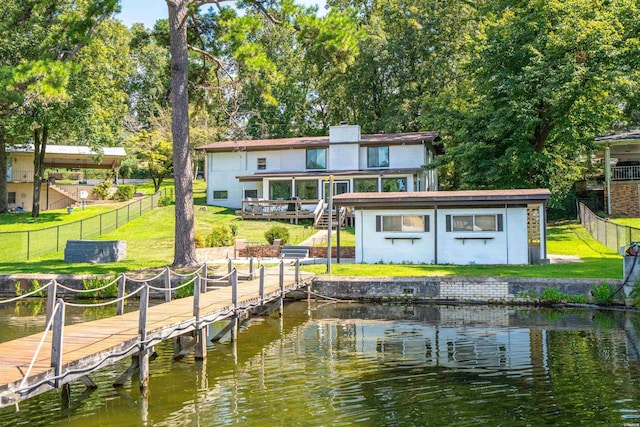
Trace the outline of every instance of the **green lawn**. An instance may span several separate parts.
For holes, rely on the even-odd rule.
[[[610,221],[618,224],[638,228],[640,229],[640,218],[611,218]]]

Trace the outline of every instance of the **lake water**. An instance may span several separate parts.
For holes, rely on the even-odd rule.
[[[290,425],[336,426],[349,425],[385,426],[568,425],[640,425],[640,365],[639,314],[627,312],[572,309],[561,310],[495,306],[416,306],[316,303],[299,302],[285,305],[285,317],[255,318],[243,326],[235,344],[227,341],[210,346],[206,362],[195,362],[191,356],[175,363],[171,342],[156,346],[158,357],[152,362],[148,400],[141,398],[137,382],[116,390],[110,384],[127,366],[125,362],[112,365],[91,376],[100,388],[88,394],[80,383],[72,385],[72,401],[63,407],[59,392],[50,392],[21,403],[19,413],[12,407],[0,410],[0,426],[199,426],[238,425],[245,426]],[[0,309],[0,337],[2,341],[39,331],[45,321],[38,307],[23,305]],[[106,314],[102,312],[69,312],[72,322]]]

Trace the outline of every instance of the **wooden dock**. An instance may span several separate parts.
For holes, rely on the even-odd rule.
[[[237,281],[238,271],[229,267],[229,275],[214,280],[196,273],[186,285],[194,287],[194,296],[168,301],[149,307],[149,292],[158,289],[141,280],[136,292],[140,295],[140,310],[98,320],[64,326],[64,306],[74,304],[58,299],[53,306],[53,318],[47,323],[51,330],[0,344],[0,408],[11,405],[55,388],[65,387],[79,379],[88,387],[95,387],[88,376],[93,372],[126,357],[132,356],[132,365],[119,381],[119,386],[136,371],[140,371],[140,388],[145,389],[148,384],[148,360],[154,345],[166,340],[181,336],[176,342],[184,344],[177,358],[193,348],[196,358],[206,358],[207,329],[211,323],[225,319],[232,320],[223,331],[231,333],[233,338],[237,332],[238,318],[247,317],[250,311],[264,311],[270,304],[281,308],[282,301],[287,292],[305,287],[312,277],[300,274],[299,265],[286,268],[281,261],[279,266],[265,271],[264,267],[250,273],[245,281]],[[119,281],[118,313],[122,313],[126,279],[123,274]],[[164,290],[166,300],[171,298],[171,289],[169,284]],[[55,296],[55,287],[47,290]],[[52,309],[50,300],[48,310]]]

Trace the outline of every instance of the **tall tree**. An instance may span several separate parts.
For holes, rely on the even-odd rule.
[[[246,15],[246,19],[239,19],[235,21],[238,25],[232,35],[228,36],[229,43],[234,46],[232,57],[236,68],[231,70],[225,67],[227,58],[218,57],[214,54],[189,43],[187,28],[191,17],[194,29],[199,30],[201,19],[197,8],[209,4],[216,4],[220,9],[223,3],[233,3],[221,0],[166,0],[169,18],[171,53],[171,94],[173,118],[172,122],[174,173],[176,192],[176,226],[174,253],[174,265],[188,265],[196,263],[194,237],[193,199],[192,188],[192,170],[189,146],[189,98],[188,91],[189,59],[188,48],[207,59],[214,69],[232,79],[242,74],[241,69],[247,70],[250,74],[259,79],[263,70],[273,70],[273,64],[256,43],[247,43],[245,26],[263,25],[268,23],[289,26],[300,29],[299,34],[306,41],[320,50],[318,44],[322,43],[326,47],[325,52],[330,53],[328,60],[336,59],[340,62],[348,62],[355,53],[351,46],[348,28],[335,29],[323,26],[322,20],[313,19],[300,8],[295,6],[291,0],[285,0],[278,5],[268,0],[246,0],[236,2],[237,7],[256,12],[265,19],[258,21],[252,13]],[[264,87],[265,96],[270,96],[268,87]]]

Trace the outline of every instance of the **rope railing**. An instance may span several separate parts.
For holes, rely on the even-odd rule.
[[[4,300],[0,300],[0,304],[2,304],[14,302],[24,299],[37,294],[45,290],[55,282],[52,280],[45,285],[27,293],[28,294],[23,294],[13,298]]]
[[[254,273],[258,276],[259,294],[257,298],[251,298],[240,305],[238,291],[238,270],[234,268],[227,274],[221,277],[213,278],[205,277],[209,267],[205,263],[188,276],[194,276],[186,282],[174,287],[158,287],[150,285],[149,282],[165,275],[165,278],[173,272],[168,268],[156,277],[143,280],[132,280],[123,273],[116,279],[101,288],[92,289],[93,292],[104,289],[118,282],[118,297],[108,301],[93,303],[80,303],[66,302],[58,298],[47,313],[46,326],[41,339],[27,371],[17,390],[10,390],[17,395],[25,396],[45,384],[58,388],[67,377],[74,375],[87,374],[102,366],[107,360],[120,358],[136,350],[141,355],[139,359],[141,375],[141,385],[144,371],[148,382],[148,367],[143,367],[144,363],[148,364],[148,352],[154,343],[163,341],[181,330],[197,330],[201,332],[203,327],[217,320],[237,315],[238,311],[260,306],[265,304],[265,273],[268,269],[261,264]],[[91,366],[87,367],[62,371],[62,352],[66,306],[83,308],[107,306],[114,303],[118,305],[117,315],[123,314],[122,308],[125,300],[131,298],[140,293],[139,321],[138,336],[135,343],[115,353],[110,353]],[[194,286],[193,309],[193,319],[166,330],[160,335],[147,337],[147,314],[149,306],[149,291],[154,290],[169,292],[174,291],[190,285]],[[232,288],[231,300],[229,305],[214,313],[201,313],[200,300],[201,293],[207,291],[208,284],[224,283]],[[51,342],[51,366],[55,369],[55,374],[25,388],[26,382],[50,331],[53,331]],[[281,302],[285,291],[284,280],[285,275],[284,262],[280,261],[277,267],[279,275],[279,292],[270,292],[269,297],[280,296]],[[78,291],[53,281],[36,291],[48,288],[49,298],[55,298],[56,287],[73,291]],[[127,279],[141,285],[125,295]],[[299,265],[296,261],[296,282],[299,274]],[[186,275],[175,275],[181,277]]]
[[[121,279],[117,278],[107,284],[102,286],[102,287],[90,289],[75,289],[64,285],[60,283],[56,282],[56,287],[64,289],[73,293],[86,293],[97,292],[108,288],[116,283]]]
[[[151,281],[154,281],[163,276],[166,274],[166,270],[163,270],[163,271],[155,276],[151,277],[152,278],[137,279],[127,276],[127,280],[128,280],[135,283],[147,283]]]
[[[112,304],[121,302],[139,293],[145,286],[149,287],[149,285],[142,285],[135,290],[121,297],[110,300],[105,302],[97,303],[77,303],[65,302],[65,305],[73,307],[89,308],[90,307],[99,307],[106,306]]]
[[[205,270],[207,266],[206,264],[201,264],[194,272],[185,274],[181,274],[175,271],[168,268],[170,273],[178,277],[182,277],[182,278],[194,276],[201,272]]]

